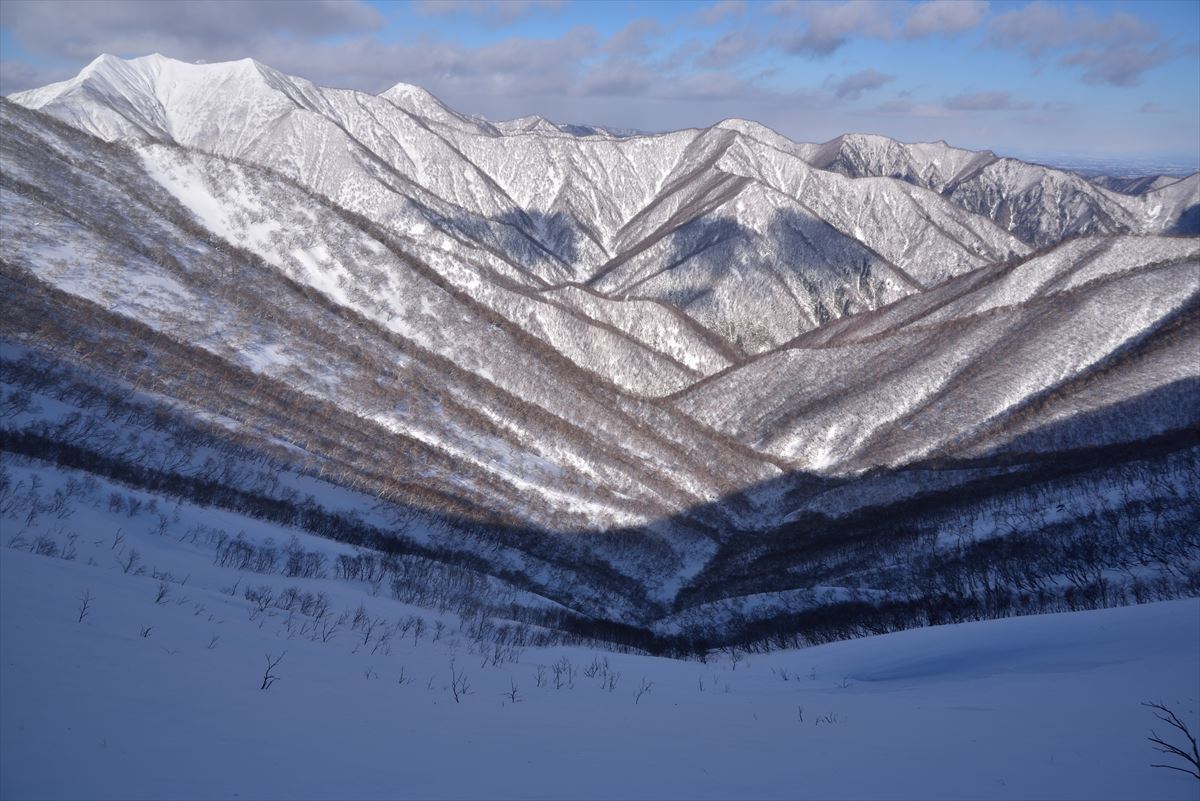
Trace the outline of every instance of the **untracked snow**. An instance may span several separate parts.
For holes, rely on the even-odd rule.
[[[212,565],[211,551],[126,525],[124,543],[173,576],[163,603],[155,603],[159,582],[148,576],[123,575],[112,552],[113,531],[84,528],[74,562],[0,547],[0,709],[0,796],[7,798],[991,798],[1194,799],[1194,779],[1149,765],[1161,759],[1146,740],[1154,721],[1142,701],[1164,701],[1196,727],[1200,718],[1200,600],[924,629],[738,660],[719,655],[705,664],[574,648],[523,648],[514,662],[484,666],[454,616],[415,611],[447,626],[443,635],[398,635],[385,655],[348,629],[326,643],[288,635],[286,614],[273,609],[253,620],[253,604],[219,589],[235,583],[327,591],[337,613],[360,604],[391,624],[414,611],[351,583],[242,574]],[[555,689],[550,666],[565,657],[574,669],[572,686]],[[220,523],[207,512],[184,505],[182,525]],[[261,691],[266,655],[282,656],[274,685]],[[452,670],[465,672],[470,687],[457,704],[449,688]],[[94,599],[85,620],[77,621],[83,593]],[[615,672],[615,689],[601,686]]]

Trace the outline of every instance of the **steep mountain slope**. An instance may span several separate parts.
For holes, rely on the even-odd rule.
[[[1091,183],[1122,194],[1139,195],[1160,189],[1183,180],[1179,175],[1145,175],[1129,177],[1123,176],[1106,176],[1102,175],[1087,178]]]
[[[831,170],[852,177],[894,177],[941,193],[999,159],[990,151],[973,151],[952,147],[943,142],[905,144],[881,135],[847,134],[821,144],[802,144],[797,155],[819,169]]]
[[[453,112],[423,90],[399,84],[379,96],[322,88],[250,61],[193,66],[154,55],[127,61],[102,55],[75,79],[13,97],[105,138],[134,144],[137,198],[149,177],[208,232],[382,330],[560,421],[630,443],[641,437],[605,416],[614,408],[638,425],[653,424],[664,448],[701,460],[688,466],[646,444],[631,455],[664,467],[681,494],[662,508],[677,508],[771,475],[770,459],[817,472],[905,462],[949,447],[933,435],[873,462],[882,437],[950,386],[970,386],[958,369],[998,353],[1001,332],[1037,350],[1057,329],[1025,323],[1022,314],[944,313],[921,326],[898,326],[871,340],[831,343],[830,338],[903,312],[863,316],[907,296],[918,309],[967,285],[987,286],[1009,271],[1025,296],[1001,307],[1011,310],[1063,300],[1011,264],[1030,250],[1005,227],[1034,243],[1080,232],[1148,229],[1176,218],[1200,175],[1134,197],[1107,192],[1070,174],[938,144],[909,146],[876,136],[846,135],[823,145],[799,145],[749,121],[728,120],[710,129],[651,136],[575,135],[534,122],[500,127]],[[1093,341],[1069,366],[1024,376],[1022,386],[991,394],[998,407],[939,418],[951,427],[985,425],[1003,410],[1045,393],[1154,328],[1131,318],[1128,330]],[[1191,296],[1187,265],[1166,267],[1118,247],[1121,285],[1108,291],[1139,293],[1158,280],[1167,294],[1145,296],[1162,321]],[[861,358],[886,365],[900,392],[897,404],[877,406],[844,390],[875,381],[873,372],[836,370],[842,352],[819,365],[814,354],[843,346],[864,349]],[[426,432],[419,436],[493,473],[496,453],[476,452],[482,439],[459,435],[455,446]],[[730,481],[714,481],[703,461],[736,451],[743,462]],[[14,260],[37,265],[53,253],[33,235],[15,244]],[[558,390],[564,380],[589,393],[598,380],[614,394],[594,407]],[[674,406],[726,435],[715,439],[667,406],[641,404],[635,396],[672,397]],[[420,412],[403,425],[385,411],[363,414],[409,436],[423,431]],[[38,122],[22,116],[26,153],[37,150]],[[527,464],[503,473],[514,487],[540,471]],[[241,362],[279,372],[281,360],[241,356]],[[766,374],[779,391],[746,394]],[[298,387],[329,385],[311,368]],[[768,462],[749,461],[738,443],[751,444]],[[800,395],[783,389],[803,374],[807,389]],[[927,339],[953,321],[956,338]],[[187,250],[179,235],[155,251]],[[1176,378],[1179,370],[1164,366],[1159,385]],[[601,482],[637,495],[622,478]],[[454,393],[469,409],[473,389]],[[492,426],[507,415],[486,410]],[[140,213],[159,214],[159,198]],[[173,315],[177,302],[152,312]],[[275,342],[264,353],[286,352]]]
[[[47,119],[5,104],[2,121],[6,229],[2,258],[20,270],[13,280],[54,285],[105,311],[142,323],[178,342],[208,351],[223,361],[323,401],[386,436],[396,458],[414,448],[437,457],[420,468],[421,480],[475,498],[471,505],[527,515],[545,501],[543,523],[566,526],[632,523],[661,516],[670,507],[680,510],[776,472],[772,465],[748,457],[678,415],[621,394],[568,362],[538,348],[537,341],[451,287],[403,243],[340,214],[271,174],[160,145],[135,153],[48,124]],[[283,419],[275,435],[302,444],[305,421]],[[718,455],[725,466],[720,478],[707,467]],[[38,187],[57,186],[53,199]],[[19,331],[23,321],[8,320]]]
[[[989,151],[978,152],[949,147],[945,142],[905,144],[877,135],[844,135],[821,145],[803,145],[797,154],[817,167],[853,177],[880,176],[894,177],[937,191],[963,208],[989,218],[1031,246],[1042,247],[1072,236],[1093,234],[1169,232],[1178,228],[1182,216],[1200,202],[1200,174],[1180,180],[1129,184],[1134,191],[1125,191],[1126,184],[1088,181],[1074,173],[999,157]],[[1145,196],[1146,190],[1160,191],[1153,198]]]
[[[854,195],[850,209],[833,199],[820,206],[798,201],[793,193],[811,182],[837,181],[765,143],[730,126],[654,136],[572,136],[534,131],[502,135],[502,129],[456,114],[418,88],[397,85],[380,96],[321,88],[252,61],[193,66],[154,55],[127,61],[102,55],[73,80],[13,96],[15,102],[45,111],[108,140],[167,141],[267,167],[396,234],[422,239],[455,255],[457,270],[447,276],[464,290],[494,283],[495,276],[534,289],[586,283],[612,299],[644,298],[674,305],[710,332],[754,350],[780,343],[823,319],[874,307],[903,291],[888,269],[861,286],[862,244],[928,280],[940,280],[993,255],[1021,252],[1023,245],[992,230],[986,221],[942,203],[934,215],[942,229],[921,225],[928,242],[898,241],[893,226],[931,214],[930,203],[895,181],[851,191],[849,182],[829,187],[834,197]],[[669,248],[675,231],[702,213],[721,226],[729,219],[748,229],[724,289],[697,306],[693,265],[644,288],[606,276],[657,241]],[[786,282],[792,296],[767,325],[740,298]],[[785,221],[810,217],[841,234],[810,246]],[[709,216],[715,204],[731,200],[735,186],[751,182],[780,193],[770,198],[751,197]],[[523,301],[519,310],[499,310],[520,324],[532,315],[562,316],[562,311]],[[644,394],[663,394],[680,388],[669,374],[661,382],[628,386]],[[677,262],[694,256],[695,228],[680,233]],[[542,338],[574,360],[580,351]],[[611,305],[602,315],[609,320],[629,317]],[[871,209],[896,208],[882,216]],[[918,261],[915,246],[927,251]]]
[[[603,293],[623,297],[651,296],[677,305],[707,327],[727,335],[748,352],[758,352],[831,319],[874,307],[974,266],[1025,251],[1024,246],[984,219],[964,214],[928,193],[923,194],[897,181],[851,181],[814,169],[796,157],[723,127],[702,133],[658,197],[627,224],[622,233],[621,255],[610,261],[590,283]]]
[[[877,465],[896,466],[919,459],[982,452],[1008,442],[1017,433],[1197,376],[1196,353],[1200,351],[1200,247],[1194,239],[1121,237],[1079,239],[1027,260],[984,268],[875,312],[831,323],[761,358],[696,385],[678,400],[679,407],[712,426],[806,470],[853,471]],[[1174,408],[1157,409],[1134,428],[1145,435],[1200,420],[1195,399]],[[1096,381],[1105,388],[1084,396],[1072,390]],[[1097,428],[1089,438],[1092,444],[1106,441],[1106,431]]]

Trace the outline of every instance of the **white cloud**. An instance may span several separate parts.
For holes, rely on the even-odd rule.
[[[1027,101],[1017,101],[1012,98],[1009,92],[992,90],[958,95],[948,98],[945,105],[948,109],[960,111],[1027,110],[1033,108],[1033,104]]]
[[[951,35],[975,28],[980,24],[989,7],[985,0],[928,0],[917,5],[908,16],[904,24],[904,36],[908,38],[920,38],[937,35]]]
[[[802,30],[783,34],[780,39],[783,49],[789,52],[813,55],[828,55],[838,49],[854,36],[882,39],[893,39],[897,31],[897,18],[904,8],[897,4],[880,0],[859,0],[855,2],[800,2],[796,0],[777,0],[772,7],[773,12],[783,17],[799,19],[805,24]]]
[[[1021,51],[1036,61],[1051,53],[1062,53],[1059,64],[1083,67],[1083,80],[1088,83],[1121,86],[1136,86],[1145,72],[1179,55],[1154,27],[1129,13],[1117,12],[1102,18],[1089,8],[1066,8],[1041,2],[1035,2],[1019,9],[998,15],[989,24],[988,42],[993,46]]]
[[[894,80],[896,76],[879,72],[871,69],[867,69],[843,77],[837,80],[831,80],[829,84],[838,98],[852,100],[859,98],[863,93],[877,89]]]
[[[542,12],[556,12],[564,6],[564,0],[417,0],[411,5],[418,15],[431,17],[471,16],[488,24],[498,26],[510,25],[518,21]]]
[[[694,17],[695,23],[704,26],[712,26],[717,25],[732,17],[741,17],[746,11],[746,0],[719,0],[698,10]]]
[[[88,61],[103,52],[143,55],[155,51],[190,59],[203,58],[217,52],[237,58],[261,39],[265,33],[305,38],[365,34],[382,28],[386,21],[377,9],[358,0],[315,0],[303,3],[292,3],[281,0],[211,0],[201,3],[163,3],[116,0],[97,2],[74,0],[4,0],[3,26],[31,53]]]

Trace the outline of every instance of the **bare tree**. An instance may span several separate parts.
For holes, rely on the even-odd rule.
[[[93,597],[90,592],[91,591],[86,590],[79,596],[80,605],[79,607],[78,622],[82,623],[89,613],[91,604]]]
[[[450,687],[456,703],[460,703],[461,698],[469,693],[470,687],[465,672],[456,669],[455,662],[452,658],[450,665],[452,680]]]
[[[390,654],[390,641],[393,631],[391,628],[384,628],[382,632],[377,638],[376,643],[371,652],[373,655],[381,651],[385,656]]]
[[[341,628],[338,622],[330,619],[327,615],[321,622],[319,630],[314,631],[314,640],[318,635],[322,643],[327,643],[334,638]]]
[[[130,548],[125,554],[124,558],[117,560],[122,569],[124,574],[128,574],[136,569],[141,559],[141,555],[134,549]]]
[[[652,682],[648,682],[643,678],[640,686],[635,693],[635,705],[639,703],[641,697],[651,691],[653,684]]]
[[[210,640],[206,646],[207,650],[214,650],[219,640],[219,635],[212,634]]]
[[[583,669],[584,676],[588,678],[594,678],[598,676],[604,677],[608,672],[608,662],[606,657],[602,660],[597,657],[592,660],[591,664]]]
[[[264,673],[260,690],[268,690],[280,677],[272,673],[272,672],[288,652],[284,651],[277,657],[272,657],[271,653],[266,654],[267,667]]]
[[[556,691],[565,687],[568,689],[573,689],[574,683],[574,668],[568,658],[564,656],[557,661],[552,666],[552,670],[554,678],[554,684]]]
[[[1190,731],[1189,727],[1170,709],[1160,702],[1158,703],[1143,702],[1142,705],[1151,709],[1156,718],[1177,730],[1190,742],[1190,753],[1186,750],[1163,740],[1153,730],[1148,738],[1157,751],[1184,760],[1185,767],[1165,764],[1152,764],[1151,767],[1170,769],[1186,773],[1200,780],[1200,748],[1198,748],[1197,739]]]
[[[522,700],[519,696],[518,691],[518,686],[514,679],[510,677],[510,689],[502,694],[506,697],[513,703],[518,703]]]
[[[148,638],[153,627],[151,626],[140,627],[140,636],[143,638]]]
[[[164,603],[170,592],[170,584],[164,580],[160,580],[155,598],[155,603],[156,605]]]

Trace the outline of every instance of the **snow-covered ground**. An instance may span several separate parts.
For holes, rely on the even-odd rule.
[[[1163,701],[1200,730],[1200,600],[932,628],[767,655],[718,656],[704,663],[563,647],[497,649],[476,635],[479,623],[400,604],[362,582],[263,575],[216,566],[204,536],[180,539],[158,533],[152,516],[83,508],[63,521],[46,512],[22,534],[23,521],[6,516],[0,555],[0,796],[6,798],[456,798],[1196,798],[1197,782],[1181,773],[1149,767],[1161,758],[1145,739],[1153,725],[1165,735],[1141,701]],[[313,618],[274,607],[259,613],[242,591],[263,585],[328,595],[331,621],[347,615],[329,641],[312,634]],[[290,532],[243,518],[182,505],[172,529],[245,527],[248,541],[285,543]],[[65,526],[77,533],[72,560],[7,546],[41,532],[62,547]],[[271,688],[262,690],[267,655],[281,658]],[[355,627],[350,618],[360,604],[379,625]],[[147,573],[120,567],[134,549]],[[452,674],[470,685],[455,703]],[[322,539],[300,537],[302,548],[322,548]],[[92,598],[85,618],[79,620],[83,596]]]

